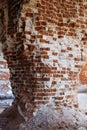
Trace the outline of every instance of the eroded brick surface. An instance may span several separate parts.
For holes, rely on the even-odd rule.
[[[8,5],[4,10],[4,12],[8,9],[8,16],[6,12],[2,18],[5,32],[2,36],[3,48],[3,52],[8,63],[11,75],[10,78],[13,92],[15,96],[16,100],[15,100],[20,107],[24,112],[25,118],[28,112],[31,113],[37,109],[43,104],[58,109],[62,106],[67,106],[73,108],[78,108],[77,97],[78,75],[82,66],[84,62],[84,56],[83,54],[84,50],[87,46],[86,42],[87,38],[87,12],[86,8],[87,6],[87,2],[83,0],[71,0],[73,1],[67,0],[63,1],[59,0],[52,0],[54,1],[48,0],[49,1],[43,0],[35,0],[37,1],[32,0],[28,1],[29,0],[19,0],[21,1],[15,0],[8,0]]]
[[[3,111],[6,107],[10,106],[13,100],[13,95],[11,89],[11,84],[9,78],[10,78],[10,74],[6,60],[3,58],[3,55],[1,51],[0,52],[0,114],[2,110]]]

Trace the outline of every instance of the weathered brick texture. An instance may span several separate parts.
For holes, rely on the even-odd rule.
[[[3,44],[3,51],[8,63],[11,75],[10,78],[13,92],[20,106],[23,104],[27,111],[31,111],[27,109],[32,106],[33,111],[33,106],[36,110],[40,105],[45,104],[51,106],[56,109],[60,108],[61,106],[78,107],[77,98],[78,74],[84,61],[83,60],[83,52],[87,45],[86,43],[87,41],[87,9],[86,11],[87,6],[87,2],[84,0],[63,0],[65,1],[59,0],[35,0],[37,1],[32,0],[28,1],[29,0],[8,0],[8,6],[4,10],[8,9],[8,18],[6,14],[4,14],[3,21],[5,28]],[[7,23],[7,26],[5,26],[5,23]]]
[[[10,76],[9,71],[6,60],[4,60],[2,53],[1,51],[0,54],[0,99],[6,97],[10,96],[8,93],[8,92],[10,89],[10,81],[9,80]]]

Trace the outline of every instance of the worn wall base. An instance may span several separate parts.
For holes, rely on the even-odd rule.
[[[12,107],[8,110],[5,110],[2,114],[2,116],[0,116],[0,127],[4,128],[2,129],[9,130],[87,130],[87,116],[82,113],[81,111],[73,109],[67,107],[63,107],[62,109],[57,110],[57,111],[52,109],[51,107],[46,107],[48,106],[45,105],[41,106],[39,110],[37,110],[29,120],[24,121],[23,117],[21,116],[20,115],[16,107]],[[1,126],[2,120],[4,120],[4,127],[3,125]],[[29,114],[28,117],[30,116]]]

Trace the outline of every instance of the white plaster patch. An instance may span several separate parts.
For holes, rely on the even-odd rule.
[[[29,18],[27,18],[26,21],[25,31],[31,31],[32,27],[32,20]]]

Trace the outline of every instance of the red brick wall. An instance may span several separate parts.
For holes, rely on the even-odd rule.
[[[87,26],[87,20],[86,16],[87,12],[86,10],[87,4],[84,0],[71,0],[73,1],[67,0],[63,1],[59,0],[52,0],[54,1],[48,0],[49,1],[43,0],[39,0],[36,2],[32,0],[29,1],[25,0],[22,2],[13,1],[9,0],[8,3],[8,30],[6,33],[6,39],[7,41],[4,47],[3,51],[8,62],[11,75],[10,80],[11,80],[13,92],[18,101],[22,102],[27,109],[29,108],[30,104],[34,104],[35,108],[42,104],[52,105],[55,109],[62,106],[77,107],[77,87],[78,81],[77,76],[83,63],[83,49],[86,48],[87,32],[86,28]],[[6,19],[6,17],[3,18]]]

